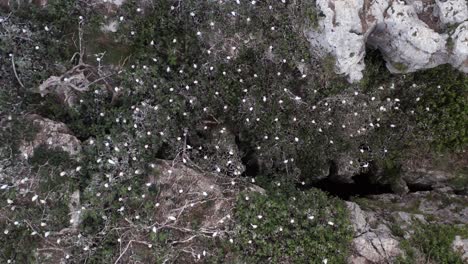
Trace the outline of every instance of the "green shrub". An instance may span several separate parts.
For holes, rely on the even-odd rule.
[[[421,98],[421,103],[417,109],[417,120],[419,129],[429,131],[429,137],[432,137],[433,145],[439,150],[462,150],[468,145],[468,79],[462,72],[461,74],[446,66],[422,72],[420,78],[424,78],[425,81],[423,85],[424,94]],[[441,80],[439,81],[431,81],[433,80]]]
[[[1,248],[0,253],[0,261],[3,263],[7,263],[8,260],[13,261],[12,263],[35,263],[35,250],[39,244],[40,240],[39,236],[30,236],[31,231],[25,226],[21,226],[13,229],[11,227],[0,222],[0,227],[2,231],[2,236],[0,236],[0,244]],[[3,232],[8,228],[9,232],[6,236]]]
[[[407,243],[403,243],[402,247],[405,251],[406,257],[401,256],[398,263],[415,263],[416,255],[416,251],[412,248],[414,248],[424,255],[424,259],[429,260],[432,262],[443,264],[462,264],[463,262],[460,255],[452,250],[452,243],[457,235],[465,239],[468,238],[468,226],[441,225],[437,224],[426,224],[418,223],[413,226],[415,228],[415,232]]]
[[[349,223],[347,209],[341,200],[330,197],[323,192],[316,189],[305,191],[284,191],[282,187],[278,187],[276,191],[263,195],[256,193],[245,193],[239,198],[235,212],[235,218],[237,222],[237,234],[236,243],[240,254],[244,256],[247,263],[282,263],[286,262],[295,263],[321,263],[324,259],[328,259],[329,263],[344,263],[348,254],[349,244],[353,233]]]
[[[39,131],[39,127],[32,122],[21,116],[12,116],[12,120],[2,123],[2,127],[0,130],[0,138],[2,139],[0,143],[0,150],[4,148],[9,150],[7,151],[0,151],[0,157],[4,157],[2,155],[19,154],[19,147],[23,141],[29,141],[33,140]]]

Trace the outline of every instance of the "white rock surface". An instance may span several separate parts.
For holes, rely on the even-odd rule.
[[[120,6],[126,1],[124,0],[97,0],[99,1],[95,1],[98,2],[107,3],[117,5],[115,6]]]
[[[34,154],[34,150],[41,145],[45,145],[51,148],[58,148],[68,153],[72,156],[77,155],[81,150],[81,143],[71,132],[65,124],[41,117],[41,116],[32,114],[27,116],[27,117],[33,124],[39,128],[39,130],[35,137],[32,141],[24,142],[23,141],[19,149],[22,157],[26,158],[30,157]]]
[[[384,19],[369,37],[368,43],[380,50],[388,62],[387,66],[391,72],[410,72],[422,69],[435,67],[446,62],[448,58],[448,54],[446,50],[446,44],[447,34],[439,34],[418,18],[418,15],[413,5],[408,5],[398,2],[394,2],[387,10],[384,14]]]
[[[362,0],[317,0],[317,9],[324,15],[319,22],[319,30],[310,30],[307,34],[312,50],[322,55],[329,54],[335,57],[336,72],[347,76],[350,82],[358,81],[363,77],[365,49],[367,44],[380,50],[387,62],[387,68],[394,73],[413,72],[418,70],[432,68],[442,64],[449,63],[463,72],[468,73],[468,29],[466,25],[468,18],[468,3],[464,0],[393,1],[387,0],[366,1]],[[461,23],[454,32],[447,29],[447,25],[451,25]]]
[[[438,14],[441,22],[445,24],[451,24],[460,23],[466,20],[468,16],[468,6],[465,0],[436,0],[436,4],[438,9]]]
[[[336,60],[336,69],[338,73],[348,75],[350,81],[355,81],[361,79],[364,66],[363,60],[365,53],[364,44],[365,46],[365,38],[363,29],[360,23],[355,23],[360,20],[359,15],[359,11],[364,4],[364,0],[352,0],[354,1],[342,0],[331,1],[325,0],[317,0],[317,7],[325,14],[325,18],[321,21],[321,25],[323,34],[313,31],[309,32],[309,38],[314,46],[319,49],[322,47],[329,53],[333,54]]]
[[[68,206],[70,211],[70,222],[72,230],[77,230],[81,221],[81,213],[80,194],[80,190],[76,190],[71,194],[69,204]]]
[[[462,256],[462,260],[465,262],[463,263],[468,263],[468,239],[463,239],[459,236],[456,236],[455,239],[452,244],[452,249],[456,252],[460,253]]]
[[[468,20],[459,25],[451,36],[452,41],[453,45],[452,55],[450,59],[450,63],[455,67],[468,74]]]
[[[366,212],[362,211],[360,207],[355,203],[351,202],[346,202],[350,212],[351,222],[353,225],[355,236],[352,242],[352,253],[348,260],[348,263],[353,264],[380,263],[392,263],[392,260],[403,252],[399,249],[399,242],[391,234],[391,232],[387,226],[380,224],[376,228],[372,228],[368,221],[372,221],[373,217]]]

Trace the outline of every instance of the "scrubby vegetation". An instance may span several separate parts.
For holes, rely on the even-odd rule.
[[[403,76],[389,75],[375,52],[369,56],[366,77],[360,84],[350,84],[333,72],[334,58],[313,56],[303,35],[305,29],[318,26],[313,1],[278,1],[222,2],[157,0],[151,1],[127,0],[119,7],[99,1],[49,0],[45,8],[32,5],[13,6],[9,16],[1,15],[0,32],[0,119],[0,231],[0,261],[57,263],[63,259],[76,263],[152,263],[205,261],[210,262],[245,262],[343,263],[349,254],[350,226],[343,202],[309,186],[326,177],[338,179],[368,172],[376,183],[393,184],[399,180],[400,161],[406,157],[405,151],[427,141],[441,151],[462,150],[466,147],[467,77],[444,67]],[[267,196],[243,191],[233,212],[226,212],[228,229],[202,229],[203,206],[196,214],[185,214],[185,206],[169,211],[179,213],[176,220],[168,220],[160,204],[175,204],[175,200],[160,200],[161,188],[150,181],[161,174],[156,159],[172,160],[174,167],[178,164],[216,175],[217,182],[228,195],[246,189],[252,180],[267,190]],[[34,140],[38,129],[24,117],[36,114],[65,124],[82,143],[83,150],[75,156],[44,144],[36,148],[32,157],[20,156],[19,145]],[[39,86],[55,75],[60,82],[39,93]],[[191,201],[208,207],[215,202],[203,195]],[[78,74],[82,90],[68,80]],[[102,33],[102,27],[114,23],[116,29]],[[188,217],[189,227],[180,224]],[[448,76],[442,80],[433,76]]]
[[[349,244],[353,234],[346,208],[342,201],[328,196],[319,190],[313,189],[306,191],[286,191],[284,187],[275,186],[267,195],[255,193],[248,193],[241,195],[237,204],[235,216],[238,223],[237,246],[240,253],[248,263],[262,263],[266,262],[277,263],[323,263],[327,261],[331,263],[344,263],[349,252]]]
[[[420,263],[417,261],[429,261],[437,263],[449,263],[460,264],[464,263],[459,253],[455,252],[451,247],[456,235],[466,239],[468,236],[468,229],[465,225],[460,227],[456,226],[431,224],[415,223],[415,231],[410,240],[404,240],[402,243],[402,247],[405,251],[404,255],[397,260],[397,263]]]

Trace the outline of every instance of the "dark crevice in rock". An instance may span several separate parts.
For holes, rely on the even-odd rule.
[[[240,135],[238,133],[235,138],[235,142],[237,146],[241,154],[242,152],[241,161],[244,166],[245,166],[245,170],[242,175],[242,176],[251,177],[255,177],[259,175],[260,173],[260,162],[257,157],[256,153],[253,147],[249,144],[248,145],[248,141],[242,140]]]
[[[255,153],[253,152],[249,152],[244,155],[243,156],[241,159],[242,162],[245,167],[244,175],[242,176],[253,177],[254,177],[258,175],[260,171],[260,166],[257,158],[255,157]]]
[[[308,188],[313,187],[318,188],[342,199],[348,200],[352,197],[366,196],[387,193],[393,193],[390,185],[386,184],[380,184],[372,182],[372,175],[367,173],[357,175],[352,178],[354,182],[350,183],[339,182],[328,177],[324,179],[309,185],[310,186],[302,186],[302,188]]]
[[[432,191],[434,189],[433,187],[428,185],[414,184],[407,184],[410,193],[411,192],[417,192],[428,191]]]

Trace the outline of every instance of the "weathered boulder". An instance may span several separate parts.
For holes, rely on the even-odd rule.
[[[468,21],[465,21],[458,26],[450,37],[452,47],[448,47],[452,49],[453,56],[450,57],[450,63],[455,67],[465,72],[468,72],[468,32]]]
[[[40,94],[44,97],[49,94],[52,94],[58,97],[60,101],[67,106],[71,107],[77,103],[79,93],[82,93],[88,91],[90,83],[91,83],[85,75],[84,72],[87,66],[77,66],[61,76],[51,76],[40,85],[38,89]]]
[[[154,184],[159,189],[158,204],[158,209],[155,216],[157,221],[162,223],[167,222],[176,225],[180,228],[192,229],[196,223],[198,228],[212,234],[216,233],[221,235],[231,221],[231,212],[234,207],[236,198],[240,187],[225,177],[220,177],[215,174],[202,172],[181,163],[165,160],[159,160],[155,162],[154,172],[150,174],[148,183]],[[252,185],[251,191],[255,191],[262,192],[261,188]]]
[[[466,156],[462,153],[457,154],[455,153],[435,154],[428,152],[422,152],[416,149],[408,151],[408,157],[401,161],[401,177],[409,186],[413,186],[427,188],[441,188],[445,186],[452,186],[455,179],[463,176],[462,172],[467,165]]]
[[[377,227],[373,228],[375,221],[373,214],[362,211],[360,207],[355,203],[351,202],[347,202],[347,205],[350,212],[351,221],[355,232],[355,236],[352,242],[352,253],[348,260],[348,263],[356,264],[375,263],[383,263],[390,262],[403,252],[399,249],[399,241],[393,237],[389,228],[383,224],[378,224]]]
[[[439,34],[431,28],[423,21],[419,19],[416,5],[406,4],[398,1],[394,1],[385,12],[383,20],[379,22],[374,30],[369,36],[368,43],[375,48],[379,49],[387,62],[387,68],[392,72],[412,72],[417,70],[435,67],[448,61],[448,53],[446,48],[447,34]]]
[[[435,222],[443,224],[447,224],[468,223],[468,196],[464,195],[457,195],[450,188],[446,188],[438,190],[419,192],[414,192],[401,196],[394,194],[387,194],[373,195],[369,197],[374,203],[380,205],[372,207],[372,211],[386,216],[390,215],[394,216],[392,222],[395,218],[401,220],[400,225],[409,223],[410,219],[417,219],[424,222],[424,219],[420,216],[429,216]],[[409,215],[401,212],[411,212]]]
[[[39,128],[33,140],[22,142],[19,148],[21,155],[26,158],[31,157],[38,146],[43,145],[53,149],[58,148],[68,153],[72,156],[76,156],[81,150],[81,143],[72,133],[65,124],[48,119],[32,113],[25,118],[34,125],[33,126]]]
[[[443,24],[449,25],[452,24],[460,23],[464,21],[468,18],[468,6],[465,0],[436,0],[437,13],[440,20]]]
[[[367,30],[361,24],[356,22],[361,21],[359,13],[364,4],[364,0],[347,1],[341,0],[337,1],[317,0],[317,8],[325,15],[320,22],[320,31],[311,30],[308,34],[308,38],[314,49],[319,50],[325,49],[324,51],[333,55],[336,60],[336,69],[337,73],[347,75],[350,81],[355,81],[359,80],[363,77],[362,72],[365,66],[363,61],[365,54],[365,45]]]
[[[455,239],[452,244],[452,249],[456,252],[460,253],[462,255],[462,259],[465,263],[468,262],[468,239],[463,239],[459,236],[456,236]]]
[[[363,77],[365,51],[366,45],[379,49],[387,63],[387,68],[393,73],[411,72],[434,67],[447,63],[464,72],[468,72],[468,42],[466,21],[468,17],[468,5],[464,0],[428,1],[400,1],[378,0],[374,1],[354,0],[317,0],[317,7],[323,15],[319,22],[319,29],[306,32],[313,51],[321,50],[321,54],[327,53],[333,55],[336,61],[335,65],[337,73],[346,75],[351,83],[359,80]],[[449,25],[455,25],[460,22],[455,31],[449,30]]]

